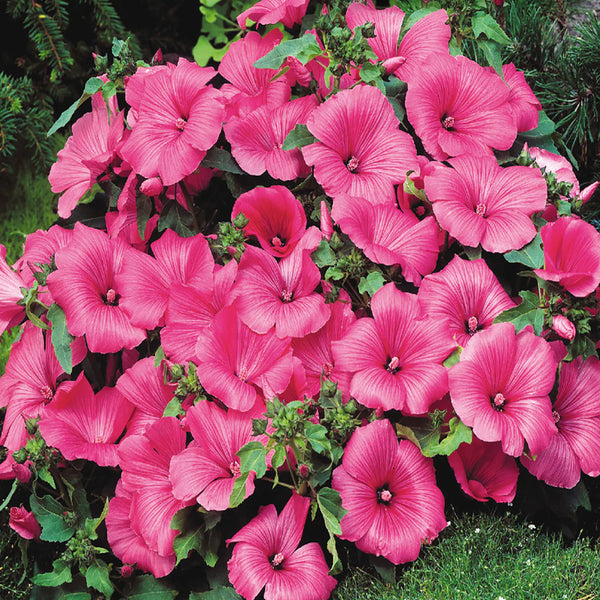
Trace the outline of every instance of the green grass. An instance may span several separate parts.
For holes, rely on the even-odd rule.
[[[354,570],[339,586],[333,598],[340,600],[499,600],[600,600],[600,550],[591,549],[589,540],[578,540],[570,547],[565,547],[559,538],[547,535],[509,515],[470,515],[454,519],[433,545],[422,550],[420,559],[397,575],[397,583],[385,583],[380,579],[360,569]]]

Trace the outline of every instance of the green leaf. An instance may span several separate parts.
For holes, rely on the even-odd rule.
[[[540,233],[538,233],[531,242],[519,250],[514,250],[504,254],[504,258],[509,262],[522,264],[533,269],[538,269],[543,267],[544,263],[544,253],[542,247],[542,242]]]
[[[430,443],[421,446],[421,450],[424,456],[431,457],[439,455],[443,455],[447,456],[453,453],[462,442],[470,444],[472,440],[472,430],[467,426],[457,417],[452,417],[449,422],[450,432],[438,443]],[[432,439],[428,437],[428,442]]]
[[[53,562],[53,571],[51,572],[38,574],[33,576],[32,582],[37,585],[47,587],[56,587],[61,585],[64,583],[70,583],[72,580],[72,576],[70,563],[66,560],[58,559]]]
[[[62,542],[66,541],[72,537],[76,529],[75,525],[67,525],[63,517],[64,507],[49,495],[39,498],[33,494],[30,497],[30,505],[33,513],[42,529],[41,539],[45,541],[54,542]]]
[[[320,268],[327,266],[334,265],[336,260],[335,253],[332,251],[328,241],[324,238],[319,244],[316,250],[312,251],[311,257],[312,261]]]
[[[369,84],[374,83],[379,89],[385,96],[386,90],[382,77],[382,68],[375,64],[367,62],[362,65],[359,72],[359,75],[362,81]]]
[[[199,166],[206,168],[214,168],[226,172],[236,174],[245,174],[236,162],[230,152],[220,148],[214,147],[209,149]]]
[[[502,70],[502,45],[495,41],[484,39],[477,39],[476,42],[483,52],[488,64],[493,67],[497,74],[502,78],[504,78]]]
[[[182,407],[181,400],[177,397],[173,397],[168,403],[165,408],[163,413],[163,417],[176,417],[185,415],[185,411]]]
[[[140,576],[136,579],[130,592],[125,596],[125,600],[174,600],[178,594],[177,590],[170,589],[162,580],[157,579],[153,576],[148,574]]]
[[[476,260],[481,258],[482,256],[482,250],[481,246],[478,246],[474,248],[472,247],[467,246],[463,246],[463,249],[466,255],[469,260]]]
[[[192,592],[189,597],[189,600],[241,600],[242,597],[237,594],[234,588],[220,586],[219,588],[204,592]]]
[[[53,303],[47,311],[47,317],[52,325],[51,340],[56,357],[63,371],[68,374],[72,374],[72,360],[71,343],[75,338],[68,332],[65,314],[63,309],[57,304]]]
[[[281,445],[276,445],[271,460],[271,465],[273,469],[277,469],[284,464],[286,456],[286,448]]]
[[[154,368],[158,368],[166,357],[164,351],[160,345],[154,356],[154,362],[153,364]]]
[[[316,140],[314,136],[310,132],[305,124],[298,123],[287,135],[282,145],[282,150],[286,151],[296,148],[301,148],[315,142]]]
[[[39,467],[34,467],[36,476],[42,481],[49,485],[52,489],[56,489],[56,483],[47,465],[43,465]]]
[[[245,488],[249,473],[243,473],[238,477],[236,479],[232,491],[230,498],[230,508],[234,508],[240,505],[244,501],[246,489]]]
[[[388,81],[384,81],[385,93],[388,98],[394,98],[400,96],[406,92],[407,88],[407,83],[392,75],[388,76]]]
[[[176,566],[183,560],[187,558],[191,552],[195,550],[200,553],[203,547],[204,535],[200,527],[176,536],[173,542],[173,549],[176,555]]]
[[[463,349],[461,346],[457,346],[457,348],[443,361],[443,366],[449,368],[453,366],[459,362],[461,353]]]
[[[85,575],[87,586],[95,589],[105,596],[106,600],[110,599],[114,591],[114,587],[110,580],[108,565],[99,559],[96,564],[91,564],[87,569]]]
[[[403,122],[405,115],[405,110],[402,105],[397,99],[392,97],[388,97],[388,101],[392,106],[394,110],[394,113],[399,122]]]
[[[534,129],[519,133],[520,136],[529,139],[534,140],[537,138],[543,138],[549,136],[555,132],[556,126],[554,122],[548,117],[543,110],[539,114],[538,126]],[[530,145],[538,145],[533,143]]]
[[[539,305],[539,297],[535,294],[529,291],[518,292],[523,301],[516,307],[504,311],[494,319],[494,323],[512,322],[517,333],[529,325],[532,325],[536,335],[540,335],[543,327],[544,317],[544,311]]]
[[[248,473],[252,471],[256,472],[256,478],[258,479],[264,476],[267,470],[266,459],[267,449],[260,441],[251,441],[246,444],[236,453],[240,460],[240,469],[242,473]]]
[[[558,210],[558,214],[561,216],[571,216],[572,214],[572,207],[570,202],[566,200],[559,198],[557,202]]]
[[[7,496],[0,506],[0,512],[6,508],[10,502],[13,496],[17,489],[19,483],[17,479],[14,479],[10,490]]]
[[[327,428],[322,425],[309,422],[306,422],[304,434],[306,439],[317,453],[322,454],[331,451],[331,443],[327,437]]]
[[[163,208],[158,223],[158,228],[160,232],[170,229],[174,230],[180,237],[190,237],[195,235],[193,219],[192,215],[175,200],[170,200]]]
[[[342,532],[340,522],[344,515],[348,512],[342,505],[341,497],[338,491],[327,487],[322,487],[317,494],[317,502],[325,523],[326,528],[331,534],[340,535]]]
[[[402,23],[402,32],[408,31],[417,21],[431,13],[437,10],[439,10],[440,6],[437,2],[429,2],[425,7],[417,10],[412,13],[406,17]]]
[[[255,62],[253,66],[257,68],[279,69],[288,56],[293,56],[304,65],[314,58],[323,54],[323,52],[314,34],[308,33],[299,38],[293,39],[282,42],[267,54]]]
[[[338,553],[337,548],[337,544],[335,536],[332,532],[328,532],[329,534],[327,544],[326,546],[328,551],[332,557],[332,565],[328,573],[330,575],[335,575],[340,574],[343,570],[343,566]]]
[[[114,57],[117,58],[120,56],[124,49],[126,49],[128,45],[126,40],[121,40],[115,37],[112,41],[111,51]]]
[[[489,13],[476,13],[472,18],[473,35],[478,39],[482,34],[486,36],[488,40],[491,40],[501,45],[510,45],[512,42],[500,26]]]
[[[372,297],[385,284],[385,280],[381,272],[377,271],[373,271],[366,276],[360,279],[358,289],[360,294],[368,293]]]
[[[137,220],[137,226],[139,235],[142,240],[144,240],[146,227],[154,206],[153,201],[148,197],[142,194],[138,194],[136,198]]]

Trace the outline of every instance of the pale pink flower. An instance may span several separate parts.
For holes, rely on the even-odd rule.
[[[295,491],[279,515],[274,505],[263,506],[256,517],[234,535],[227,543],[236,543],[232,556],[228,563],[229,579],[237,591],[246,600],[254,600],[264,587],[264,600],[326,600],[338,582],[328,574],[328,567],[321,549],[317,543],[312,542],[298,548],[302,536],[310,502],[309,498],[298,496]]]
[[[332,487],[340,492],[343,507],[349,511],[341,520],[342,538],[356,543],[357,548],[367,553],[383,556],[395,564],[410,562],[418,557],[422,544],[431,542],[447,524],[444,514],[444,498],[436,483],[432,460],[423,456],[418,447],[408,440],[398,440],[393,427],[388,420],[380,420],[356,429],[345,448],[342,464],[333,471]]]

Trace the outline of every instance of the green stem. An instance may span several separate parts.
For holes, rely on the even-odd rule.
[[[199,224],[197,220],[193,206],[193,200],[190,195],[186,188],[182,180],[180,183],[179,181],[180,188],[183,194],[186,204],[188,210],[192,216],[196,233],[200,233],[200,229]]]

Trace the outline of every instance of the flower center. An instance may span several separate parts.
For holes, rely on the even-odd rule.
[[[235,478],[239,477],[241,473],[241,468],[240,463],[236,458],[236,460],[230,463],[229,467],[230,471],[234,478]]]
[[[272,238],[271,243],[273,247],[280,248],[282,247],[286,244],[285,239],[281,239],[277,234],[276,236]]]
[[[467,327],[468,325],[467,331],[470,335],[474,335],[478,330],[479,326],[478,320],[475,316],[471,316],[468,320]]]
[[[54,395],[54,393],[51,387],[47,385],[44,385],[40,390],[40,392],[43,397],[46,401],[49,401],[53,399]]]
[[[246,383],[248,379],[249,373],[248,375],[248,370],[244,367],[242,367],[239,371],[237,375],[237,376],[242,382]]]
[[[506,400],[502,393],[497,393],[494,397],[491,402],[493,408],[497,411],[501,411],[503,410],[506,403]]]
[[[487,208],[485,204],[481,203],[480,203],[478,204],[477,204],[475,212],[479,215],[483,217],[485,216]]]
[[[385,486],[377,490],[377,502],[388,505],[393,497],[393,495],[389,489]]]
[[[453,129],[455,121],[454,117],[445,115],[444,116],[441,121],[442,126],[447,130],[449,130]]]
[[[277,569],[281,568],[283,562],[285,557],[282,553],[276,553],[271,559],[270,561],[274,569]]]
[[[399,357],[395,356],[391,358],[390,358],[387,364],[386,365],[386,370],[392,374],[394,374],[401,370],[400,362]]]
[[[561,418],[560,414],[555,410],[554,409],[552,413],[553,419],[555,424],[559,422]]]
[[[104,441],[103,437],[98,435],[99,436],[96,436],[93,443],[98,444],[104,443]]]
[[[118,300],[119,296],[118,295],[114,289],[110,288],[107,292],[104,299],[104,303],[107,305],[111,306],[115,306],[118,304]]]
[[[181,131],[183,131],[186,125],[187,121],[187,120],[181,117],[179,117],[175,122],[175,127]]]
[[[347,160],[346,165],[349,171],[352,172],[356,171],[359,165],[359,159],[354,156],[352,156]]]
[[[332,373],[333,369],[333,365],[328,362],[323,364],[322,369],[323,375],[326,377],[330,377]]]
[[[282,301],[285,303],[290,303],[292,300],[293,296],[293,292],[286,289],[285,288],[282,292]]]

